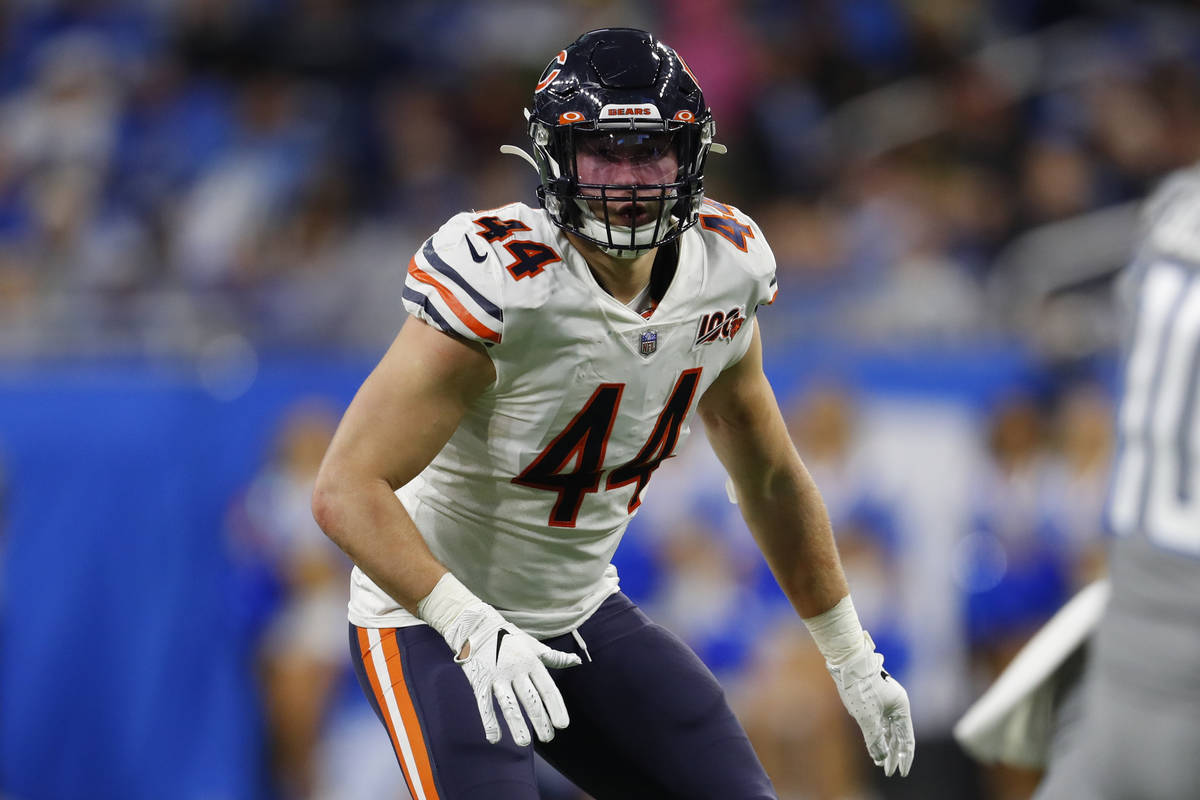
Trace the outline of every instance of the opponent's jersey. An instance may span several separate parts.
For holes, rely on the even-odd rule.
[[[1156,665],[1149,679],[1200,696],[1200,170],[1193,168],[1173,175],[1147,204],[1144,227],[1135,259],[1124,278],[1129,313],[1117,426],[1118,442],[1107,520],[1116,536],[1110,566],[1114,594],[1101,633],[1100,657],[1123,664],[1129,680],[1141,680],[1148,662]]]
[[[775,299],[775,260],[756,224],[732,207],[706,200],[698,224],[680,236],[678,268],[659,304],[642,316],[602,290],[583,258],[541,210],[518,203],[489,211],[459,214],[442,226],[411,260],[403,300],[408,311],[438,329],[487,346],[497,380],[469,410],[447,444],[421,474],[397,493],[435,556],[470,589],[527,632],[544,638],[577,628],[618,585],[610,560],[655,468],[686,438],[699,399],[723,370],[740,360],[750,345],[756,308]],[[349,619],[362,627],[391,627],[418,622],[359,570],[353,570]]]

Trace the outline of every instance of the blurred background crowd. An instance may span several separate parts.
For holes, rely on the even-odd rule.
[[[797,444],[829,505],[859,613],[912,697],[920,747],[911,779],[877,782],[817,656],[756,553],[700,430],[657,475],[616,559],[626,591],[694,646],[725,684],[783,798],[1026,798],[1035,776],[971,764],[950,740],[951,725],[1026,638],[1068,595],[1103,568],[1101,517],[1110,453],[1117,315],[1113,278],[1129,256],[1140,202],[1165,174],[1200,159],[1200,13],[1192,5],[1091,0],[511,0],[12,0],[0,6],[0,782],[0,797],[348,798],[405,796],[388,744],[350,677],[344,618],[347,564],[308,515],[310,483],[341,408],[404,320],[400,294],[409,256],[451,214],[533,198],[534,172],[497,148],[526,141],[521,112],[547,59],[586,29],[622,24],[650,29],[680,52],[700,80],[730,154],[710,160],[707,194],[755,216],[777,254],[780,300],[760,315],[770,372]],[[578,796],[547,772],[546,797]]]

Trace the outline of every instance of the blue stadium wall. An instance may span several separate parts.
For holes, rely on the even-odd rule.
[[[249,642],[223,534],[223,517],[231,498],[261,466],[281,412],[298,398],[320,394],[343,408],[371,366],[367,359],[308,357],[264,358],[250,387],[234,400],[219,400],[190,369],[142,363],[64,364],[0,368],[0,453],[9,482],[0,561],[0,795],[25,800],[235,799],[267,797],[259,714],[249,667]],[[982,405],[1014,385],[1041,380],[1026,354],[1004,345],[948,351],[860,352],[837,346],[812,347],[772,362],[769,371],[781,397],[788,397],[814,375],[837,378],[861,392],[918,394]]]

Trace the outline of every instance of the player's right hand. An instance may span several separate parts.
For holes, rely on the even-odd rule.
[[[554,730],[567,727],[569,720],[563,697],[546,669],[571,667],[581,664],[579,656],[549,648],[504,619],[492,606],[477,599],[459,613],[443,635],[456,655],[454,660],[462,666],[473,690],[488,741],[495,744],[501,740],[501,731],[495,713],[494,696],[516,744],[525,746],[531,743],[530,733],[521,712],[522,707],[541,742],[550,742],[554,736]]]

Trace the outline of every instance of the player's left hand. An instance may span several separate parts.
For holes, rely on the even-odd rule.
[[[893,775],[898,767],[901,777],[908,774],[915,755],[915,741],[907,693],[901,685],[882,668],[883,656],[875,651],[875,644],[864,630],[862,651],[839,665],[827,664],[844,705],[860,726],[870,755],[876,765],[883,768],[887,776]]]

